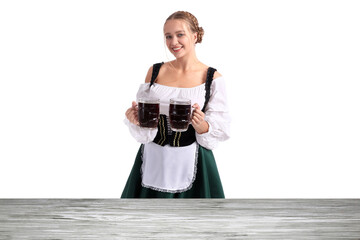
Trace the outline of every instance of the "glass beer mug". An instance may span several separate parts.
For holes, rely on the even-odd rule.
[[[187,131],[189,125],[191,120],[191,100],[187,99],[177,98],[171,98],[170,101],[169,112],[170,126],[171,130],[179,132],[182,132]]]
[[[140,127],[147,128],[157,128],[159,117],[159,112],[160,106],[159,108],[160,103],[159,99],[149,98],[140,98],[138,101],[138,119],[140,126]]]

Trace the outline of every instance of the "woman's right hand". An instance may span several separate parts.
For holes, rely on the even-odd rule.
[[[138,118],[138,109],[137,104],[134,100],[132,103],[132,107],[127,110],[125,114],[128,120],[132,123],[136,125],[139,125]]]

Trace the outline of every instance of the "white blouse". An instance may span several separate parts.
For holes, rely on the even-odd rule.
[[[217,146],[218,142],[227,140],[230,136],[230,117],[227,104],[227,98],[226,94],[225,81],[223,75],[213,80],[210,90],[210,98],[205,110],[205,120],[209,123],[209,128],[208,132],[201,134],[196,133],[196,139],[199,144],[204,147],[211,150]],[[152,97],[160,99],[160,114],[169,115],[169,106],[170,98],[184,98],[191,99],[191,105],[197,103],[202,110],[205,100],[205,83],[195,87],[189,88],[184,88],[172,87],[154,83],[152,87],[149,89],[149,83],[145,83],[140,85],[137,95],[137,99],[144,97]],[[126,120],[124,121],[129,128],[131,134],[139,143],[148,143],[153,141],[157,133],[157,128],[154,129],[142,128]]]

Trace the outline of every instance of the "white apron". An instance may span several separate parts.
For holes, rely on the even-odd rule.
[[[143,163],[141,168],[142,178],[142,186],[148,188],[158,191],[173,193],[183,192],[191,188],[194,181],[195,181],[197,160],[198,156],[198,143],[196,142],[188,146],[180,147],[172,147],[169,145],[161,146],[155,143],[151,142],[143,145],[142,159]]]

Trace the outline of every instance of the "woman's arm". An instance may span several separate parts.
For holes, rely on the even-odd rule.
[[[211,86],[211,95],[207,106],[205,110],[204,122],[207,122],[208,126],[207,132],[202,133],[197,131],[196,134],[196,138],[199,144],[206,148],[210,149],[214,149],[220,141],[226,141],[230,136],[230,124],[231,120],[228,108],[226,91],[225,82],[224,78],[215,78]]]
[[[139,126],[138,117],[138,110],[137,103],[133,100],[132,105],[129,109],[128,108],[125,114],[126,116],[124,122],[128,127],[131,134],[138,142],[143,143],[147,143],[152,141],[155,137],[157,132],[157,128],[151,129],[153,128],[142,128]],[[145,79],[145,83],[150,82],[152,73],[152,65],[149,69]],[[148,86],[141,85],[138,91],[137,96],[138,96],[148,88]]]

